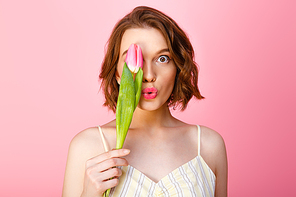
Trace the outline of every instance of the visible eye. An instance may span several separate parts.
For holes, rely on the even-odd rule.
[[[161,55],[157,60],[158,62],[163,63],[168,63],[171,59],[166,55]]]

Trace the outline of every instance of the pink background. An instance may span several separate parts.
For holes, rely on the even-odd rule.
[[[115,116],[102,107],[103,98],[99,90],[98,75],[104,51],[104,46],[115,23],[128,12],[137,5],[147,5],[160,9],[176,20],[188,34],[196,50],[196,60],[200,67],[200,76],[199,83],[201,91],[206,99],[199,102],[193,100],[186,112],[173,114],[188,123],[205,125],[217,130],[224,138],[227,146],[229,165],[229,196],[247,197],[252,196],[296,196],[295,186],[296,166],[295,153],[296,91],[296,31],[295,0],[273,1],[268,0],[246,1],[162,1],[158,0],[140,1],[109,1],[90,0],[86,1],[54,0],[49,1],[29,0],[25,1],[15,0],[0,0],[0,100],[0,162],[0,196],[15,196],[46,197],[61,196],[64,171],[69,143],[75,134],[88,127],[103,124]]]

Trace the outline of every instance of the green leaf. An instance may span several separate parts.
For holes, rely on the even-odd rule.
[[[118,99],[116,109],[116,133],[117,137],[116,142],[116,149],[120,149],[122,148],[133,116],[133,114],[135,107],[135,85],[132,74],[125,63],[123,69],[120,86]]]
[[[142,78],[143,80],[143,72],[142,68],[139,68],[139,69],[136,75],[135,80],[135,91],[136,95],[135,102],[135,108],[137,107],[139,100],[141,96]]]

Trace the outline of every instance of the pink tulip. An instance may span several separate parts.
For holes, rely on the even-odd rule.
[[[132,73],[137,73],[140,67],[142,68],[143,62],[142,52],[140,46],[136,44],[131,44],[127,52],[125,61],[128,67]]]

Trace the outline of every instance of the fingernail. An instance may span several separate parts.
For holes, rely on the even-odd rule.
[[[125,150],[124,148],[123,153],[126,154],[130,153],[130,150],[126,149]]]

